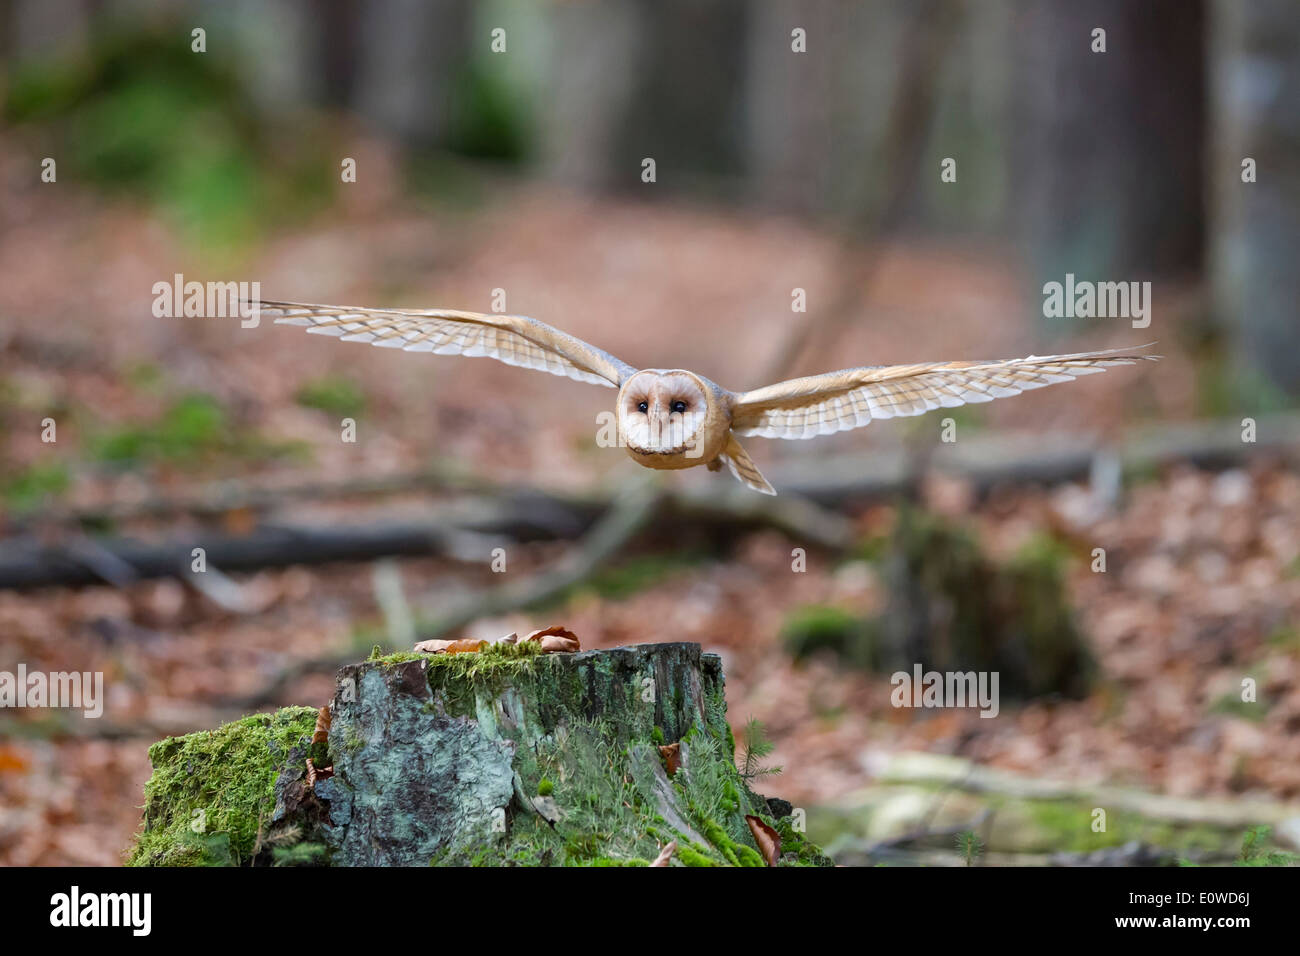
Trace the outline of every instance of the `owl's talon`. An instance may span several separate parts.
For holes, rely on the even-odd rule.
[[[707,463],[706,467],[711,472],[716,472],[721,470],[724,466],[724,464],[721,457],[717,457]]]

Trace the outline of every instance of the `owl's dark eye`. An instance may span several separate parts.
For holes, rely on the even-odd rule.
[[[638,410],[642,413],[646,413],[648,410],[648,404],[646,401],[642,401],[637,406]]]
[[[678,413],[684,413],[687,407],[686,402],[678,400],[672,403],[671,410]]]

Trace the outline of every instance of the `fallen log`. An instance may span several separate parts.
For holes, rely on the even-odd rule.
[[[203,563],[226,572],[250,571],[268,567],[347,561],[366,561],[389,556],[413,556],[446,553],[452,528],[438,522],[404,522],[392,524],[323,527],[266,525],[244,536],[206,530],[162,542],[145,542],[122,538],[93,540],[77,535],[57,544],[33,539],[7,539],[0,557],[0,588],[22,589],[49,586],[80,586],[103,583],[121,586],[140,579],[163,577],[190,578],[195,557],[194,548],[203,549]]]
[[[203,548],[205,564],[226,573],[292,565],[374,560],[386,557],[442,555],[460,560],[484,561],[494,547],[520,542],[575,539],[583,535],[616,506],[615,499],[566,497],[516,490],[501,500],[477,498],[430,507],[427,517],[328,526],[283,522],[265,523],[244,534],[205,529],[157,543],[123,538],[91,538],[80,533],[6,539],[0,557],[0,587],[13,589],[105,583],[122,586],[138,579],[162,577],[193,578],[194,548]],[[854,536],[849,521],[791,496],[768,505],[740,488],[710,495],[696,492],[666,493],[656,487],[638,485],[652,495],[653,523],[660,531],[689,528],[697,532],[713,529],[772,528],[794,535],[811,546],[835,550],[850,547]]]
[[[1086,785],[1028,777],[954,757],[916,752],[894,754],[874,767],[876,780],[883,784],[913,784],[944,787],[975,794],[989,794],[1028,800],[1070,800],[1177,824],[1202,824],[1229,829],[1240,829],[1261,824],[1279,827],[1285,835],[1300,834],[1300,804],[1241,798],[1223,799],[1181,797],[1107,785]]]

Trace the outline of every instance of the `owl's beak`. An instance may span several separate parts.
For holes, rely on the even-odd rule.
[[[672,447],[671,427],[668,414],[665,408],[658,404],[654,404],[647,415],[650,427],[650,435],[656,448],[667,448]]]

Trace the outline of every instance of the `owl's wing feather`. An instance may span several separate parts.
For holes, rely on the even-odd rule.
[[[958,362],[855,368],[786,381],[736,395],[732,429],[738,435],[791,439],[805,439],[863,426],[875,419],[918,415],[932,409],[985,402],[1121,365],[1160,358],[1118,349],[1065,355],[1039,356],[1000,361]]]
[[[719,456],[733,476],[744,485],[761,493],[775,496],[777,492],[762,474],[733,434],[729,433],[724,452]]]
[[[275,323],[303,326],[311,333],[336,336],[345,341],[364,342],[383,347],[438,354],[491,357],[509,365],[540,370],[584,382],[615,387],[637,370],[615,357],[579,339],[535,319],[522,316],[443,310],[376,309],[286,302],[260,302],[261,314],[275,316]]]

